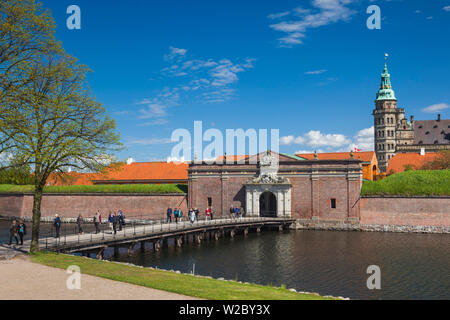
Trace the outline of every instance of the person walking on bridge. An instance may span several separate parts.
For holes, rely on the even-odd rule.
[[[100,223],[100,214],[99,209],[96,214],[94,216],[93,220],[95,227],[95,234],[98,234],[100,231],[99,225]]]
[[[175,222],[178,223],[179,212],[178,208],[175,207],[174,212],[174,214]]]
[[[188,212],[188,217],[191,223],[194,223],[196,219],[196,217],[195,212],[193,208],[190,208]]]
[[[109,227],[111,231],[113,231],[112,222],[112,214],[110,209],[108,219],[107,218],[108,223],[108,227]]]
[[[13,244],[12,243],[12,238],[14,237],[16,241],[17,246],[19,243],[17,235],[17,224],[15,219],[13,219],[9,231],[10,234],[9,239],[9,245]]]
[[[241,205],[240,210],[241,217],[244,217],[245,215],[245,211],[243,205],[242,207]]]
[[[56,232],[55,238],[59,238],[60,236],[61,219],[60,218],[58,214],[55,214],[54,222],[53,222],[55,229],[55,234]]]
[[[82,214],[79,214],[79,216],[77,218],[78,234],[83,234],[83,230],[82,226],[83,220]]]
[[[167,216],[166,223],[171,223],[172,221],[172,208],[170,207],[168,208],[167,209],[167,214],[166,212]]]
[[[118,219],[119,218],[117,214],[115,213],[113,213],[112,216],[112,222],[114,235],[116,235],[117,231],[117,227]]]
[[[198,222],[199,214],[199,210],[200,209],[196,208],[194,210],[195,216],[195,218]]]
[[[238,218],[239,218],[239,214],[240,212],[239,207],[236,207],[235,210],[235,217]]]
[[[26,226],[23,221],[22,219],[20,220],[19,221],[19,225],[17,227],[17,233],[20,239],[20,245],[23,245],[23,239],[27,232],[26,231]]]
[[[125,224],[125,217],[123,211],[120,209],[119,208],[118,214],[119,230],[120,231],[122,231],[122,229]]]
[[[230,214],[230,218],[232,219],[233,218],[235,213],[235,208],[234,210],[233,204],[230,208],[229,212]]]

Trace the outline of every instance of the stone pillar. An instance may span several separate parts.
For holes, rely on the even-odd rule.
[[[217,209],[217,207],[221,208],[223,214],[227,212],[227,207],[231,204],[228,204],[228,200],[227,196],[228,194],[227,185],[228,177],[222,175],[221,178],[221,205],[219,206],[215,206]],[[213,205],[214,207],[214,202]]]
[[[362,182],[362,178],[361,173],[355,172],[348,172],[347,175],[347,218],[348,222],[358,223],[360,218],[360,205],[359,201],[360,197],[360,190]]]
[[[314,220],[318,220],[320,211],[319,204],[319,197],[320,193],[319,186],[319,178],[318,171],[313,171],[313,172],[311,176],[311,218]]]

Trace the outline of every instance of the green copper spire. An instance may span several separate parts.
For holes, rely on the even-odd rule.
[[[393,91],[390,79],[390,75],[387,68],[387,64],[386,60],[388,55],[386,53],[385,58],[385,63],[384,67],[383,72],[381,75],[381,83],[379,91],[377,92],[377,96],[376,100],[397,100],[394,91]]]

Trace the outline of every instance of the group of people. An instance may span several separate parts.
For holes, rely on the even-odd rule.
[[[245,211],[243,207],[237,207],[231,206],[230,209],[230,217],[233,218],[237,218],[245,216]]]
[[[175,222],[182,221],[183,213],[182,209],[177,207],[173,209],[170,206],[167,210],[167,214],[166,223],[172,222],[172,215],[174,216]],[[237,218],[245,216],[245,211],[243,207],[238,207],[230,206],[230,218]],[[199,212],[198,208],[191,207],[188,212],[188,218],[191,223],[193,223],[199,219]],[[212,207],[208,206],[205,210],[205,220],[213,220],[215,212]]]
[[[166,221],[167,223],[172,222],[172,214],[174,218],[176,223],[178,223],[178,221],[182,221],[183,216],[183,212],[181,208],[177,207],[176,206],[173,210],[170,206],[167,210],[167,217]]]
[[[112,232],[117,233],[117,226],[120,232],[125,224],[125,216],[122,210],[118,209],[120,210],[110,211],[107,221]],[[100,226],[102,223],[102,217],[99,209],[92,218],[95,228],[95,234],[101,233]],[[60,237],[61,219],[57,213],[54,219],[53,224],[55,228],[55,237],[58,238]],[[84,219],[81,213],[77,218],[76,222],[78,229],[78,234],[83,234],[84,232],[83,227]]]
[[[17,245],[19,245],[19,237],[20,239],[20,245],[23,245],[23,239],[25,234],[26,236],[26,226],[23,221],[24,220],[19,220],[19,223],[14,219],[11,224],[9,232],[10,232],[9,243],[10,246],[12,243],[12,239],[14,238],[16,242]]]
[[[115,235],[117,232],[117,226],[119,226],[119,231],[121,231],[122,230],[124,225],[125,225],[125,216],[122,210],[120,208],[119,210],[112,212],[110,211],[108,219],[108,223],[111,230]]]

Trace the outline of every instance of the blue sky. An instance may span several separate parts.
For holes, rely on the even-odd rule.
[[[116,120],[122,141],[128,149],[116,155],[121,159],[132,157],[138,161],[166,160],[174,144],[169,143],[172,131],[178,128],[193,129],[194,120],[203,120],[203,128],[232,129],[279,129],[281,138],[280,152],[291,153],[302,151],[347,151],[356,146],[364,150],[372,150],[372,112],[383,66],[385,51],[389,53],[388,65],[399,106],[405,108],[408,117],[412,114],[418,119],[434,119],[439,112],[443,118],[448,118],[450,102],[450,0],[419,1],[321,0],[274,1],[196,0],[163,1],[141,0],[117,1],[95,0],[42,0],[44,7],[50,8],[57,23],[57,34],[67,51],[93,70],[88,79],[94,94]],[[66,26],[66,8],[74,3],[81,8],[81,30],[69,30]],[[381,30],[370,30],[366,27],[367,7],[374,4],[381,8]]]

